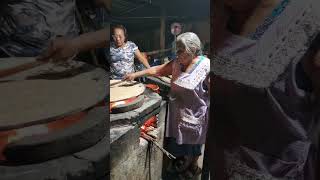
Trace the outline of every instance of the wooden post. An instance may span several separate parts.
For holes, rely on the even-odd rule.
[[[112,2],[112,0],[104,0],[105,7],[106,7],[109,12],[111,12]]]
[[[165,16],[166,14],[164,4],[166,2],[162,2],[161,7],[161,11],[160,26],[160,49],[163,50],[165,49],[165,26],[166,28],[165,23]],[[163,60],[160,61],[162,61],[161,63],[163,64]],[[163,54],[160,55],[163,56]]]

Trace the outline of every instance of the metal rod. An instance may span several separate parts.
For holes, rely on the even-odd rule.
[[[153,143],[165,154],[171,159],[176,159],[176,157],[167,151],[159,145],[156,141],[152,141],[152,143]]]
[[[147,134],[143,132],[141,133],[141,137],[148,141],[149,142],[150,142],[156,145],[169,159],[176,159],[176,157],[167,151],[158,144],[154,138]]]

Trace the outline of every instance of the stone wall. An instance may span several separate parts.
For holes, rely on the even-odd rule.
[[[161,150],[154,145],[152,148],[148,142],[140,138],[140,143],[139,141],[139,137],[135,136],[136,140],[126,141],[127,145],[131,147],[129,149],[123,149],[122,153],[126,153],[115,161],[112,161],[112,157],[114,153],[111,148],[111,171],[110,176],[112,180],[126,180],[124,179],[133,180],[157,180],[161,179],[163,154]],[[163,141],[165,126],[165,121],[166,107],[164,103],[158,116],[159,121],[157,130],[158,132],[158,140],[160,145],[163,146]],[[140,131],[139,126],[136,126],[127,132],[130,133],[131,130],[132,135],[136,135]],[[121,153],[121,149],[118,149],[119,152],[117,154]]]

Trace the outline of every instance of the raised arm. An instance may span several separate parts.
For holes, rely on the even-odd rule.
[[[83,34],[72,40],[74,45],[77,46],[79,51],[85,51],[97,48],[107,47],[107,40],[109,33],[108,29],[106,28],[107,29],[103,29],[93,32],[91,32]]]
[[[140,71],[134,73],[128,74],[124,77],[124,80],[134,80],[136,78],[144,76],[164,76],[171,75],[172,73],[173,60],[169,62],[158,66],[151,67],[151,68]]]
[[[105,29],[104,29],[93,32],[86,33],[79,36],[73,39],[68,39],[63,37],[54,39],[50,44],[46,51],[43,55],[39,56],[38,59],[43,60],[52,58],[54,60],[65,60],[79,52],[82,52],[91,50],[97,48],[103,47],[107,47],[108,41],[107,43],[109,30],[107,28]]]

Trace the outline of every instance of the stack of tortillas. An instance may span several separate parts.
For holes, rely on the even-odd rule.
[[[139,83],[136,81],[123,81],[118,84],[110,86],[110,102],[114,102],[123,100],[138,96],[142,94],[145,90],[145,86],[141,83]],[[110,84],[112,84],[120,81],[122,80],[110,80]]]

